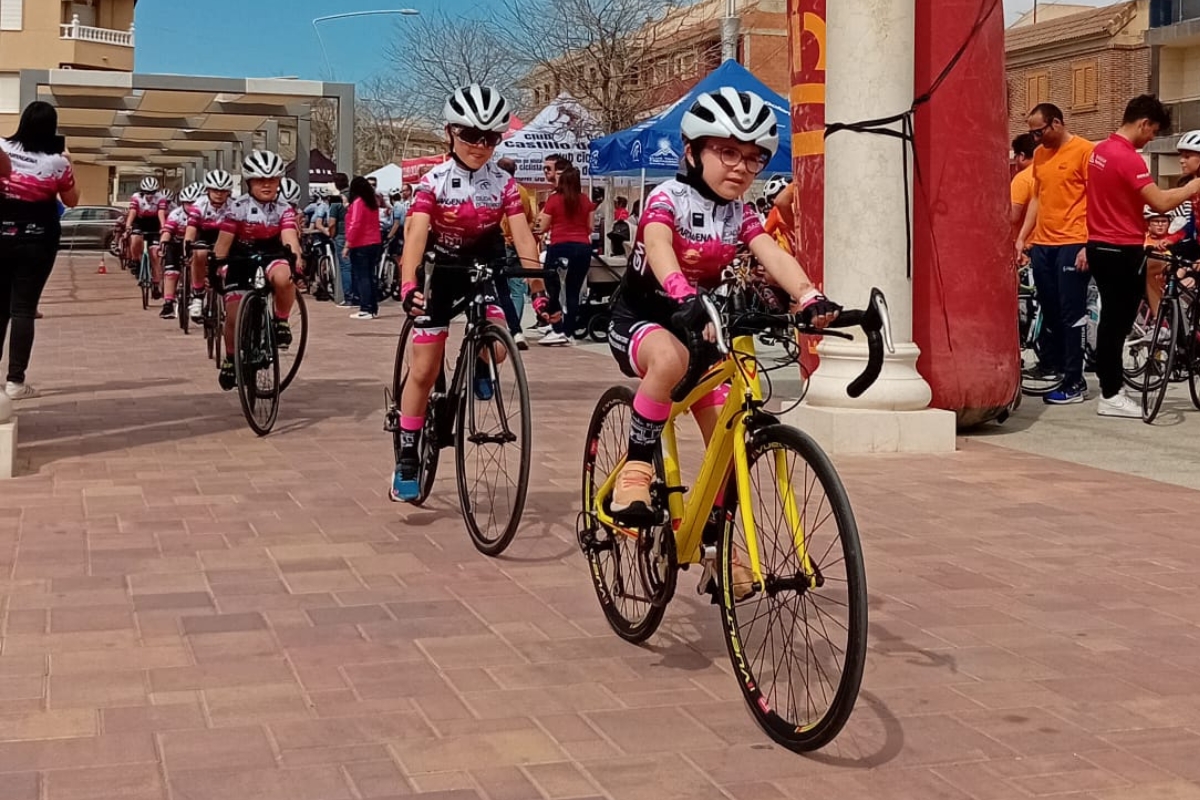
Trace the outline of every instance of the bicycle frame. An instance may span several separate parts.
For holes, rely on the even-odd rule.
[[[764,584],[752,507],[747,441],[750,428],[748,422],[762,406],[763,397],[753,336],[738,336],[733,339],[730,355],[710,370],[682,402],[674,404],[662,437],[668,509],[676,543],[676,552],[679,564],[700,563],[703,531],[712,508],[731,475],[737,482],[738,504],[753,574],[759,586]],[[729,395],[722,407],[689,498],[685,503],[675,424],[676,420],[688,412],[692,405],[726,382],[731,384]],[[816,580],[807,551],[800,515],[783,465],[779,463],[776,472],[780,492],[784,497],[784,513],[793,534],[797,551],[811,581]],[[592,501],[592,512],[601,524],[619,534],[637,538],[638,532],[616,522],[605,508],[605,501],[610,495],[623,462],[623,458],[615,467]],[[786,457],[780,452],[776,457],[781,460]]]

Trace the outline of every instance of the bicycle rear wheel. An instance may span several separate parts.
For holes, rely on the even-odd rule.
[[[1160,303],[1159,314],[1153,329],[1153,340],[1148,351],[1147,362],[1143,375],[1142,408],[1142,419],[1148,424],[1152,423],[1157,416],[1169,387],[1174,368],[1176,354],[1178,347],[1181,311],[1179,300],[1164,298]]]
[[[429,498],[436,476],[441,446],[440,437],[441,410],[446,391],[444,369],[439,374],[427,406],[423,427],[418,440],[418,452],[420,463],[419,496],[410,503],[420,506]],[[395,463],[399,463],[401,452],[401,430],[399,424],[399,411],[401,399],[411,366],[411,339],[414,328],[412,317],[407,317],[402,328],[397,348],[392,385],[393,418],[389,423],[392,431]]]
[[[178,283],[178,292],[176,296],[176,310],[179,327],[186,336],[190,333],[190,317],[188,312],[188,308],[190,301],[190,276],[186,274],[182,274]]]
[[[286,349],[279,349],[280,371],[283,376],[280,385],[281,392],[287,389],[297,374],[306,351],[308,332],[308,317],[306,304],[302,293],[297,289],[294,295],[294,301],[289,316],[289,324],[292,335],[292,344]],[[274,316],[274,296],[272,295],[271,308]]]
[[[647,589],[643,577],[655,576],[662,586],[677,579],[674,565],[647,560],[638,548],[643,536],[601,526],[595,517],[596,494],[624,460],[627,449],[634,392],[626,386],[613,386],[602,395],[593,412],[587,434],[583,458],[581,527],[578,532],[580,547],[588,562],[595,592],[607,621],[617,635],[629,642],[642,643],[655,633],[665,614],[666,602],[656,602]],[[668,524],[656,532],[657,536],[673,537],[673,530]],[[661,458],[656,458],[656,466],[661,477]]]
[[[532,453],[530,399],[525,371],[514,341],[506,329],[485,323],[465,345],[462,364],[465,375],[460,390],[455,442],[457,482],[463,517],[473,543],[480,552],[492,556],[499,555],[509,546],[520,523],[526,499]]]
[[[746,702],[756,721],[773,740],[798,753],[818,749],[836,738],[853,710],[863,675],[867,642],[867,597],[865,571],[856,523],[847,494],[829,458],[809,436],[789,426],[771,425],[755,433],[748,447],[750,509],[739,509],[736,481],[731,481],[726,496],[727,519],[721,542],[718,593],[728,651]],[[751,561],[742,516],[747,511],[753,521],[763,580],[762,585],[748,582]]]
[[[235,337],[237,345],[234,351],[238,393],[245,418],[253,431],[261,437],[270,432],[277,418],[280,392],[280,368],[275,346],[270,307],[262,295],[252,292],[242,296],[237,322]]]
[[[1123,383],[1132,390],[1140,391],[1142,387],[1142,376],[1147,364],[1147,357],[1152,338],[1151,327],[1155,316],[1151,313],[1148,301],[1143,299],[1136,318],[1130,333],[1126,338],[1123,350]]]
[[[327,255],[323,255],[318,259],[317,274],[316,279],[319,292],[313,295],[319,299],[323,299],[333,301],[335,297],[334,283],[335,277],[334,266],[331,258]]]
[[[143,253],[139,263],[138,282],[141,289],[142,301],[143,310],[148,310],[149,306],[152,278],[150,261],[148,253],[148,245],[143,245]]]

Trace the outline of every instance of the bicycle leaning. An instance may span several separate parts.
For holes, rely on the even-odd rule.
[[[1170,383],[1187,381],[1193,405],[1200,410],[1200,321],[1200,270],[1196,270],[1196,263],[1172,254],[1156,254],[1155,258],[1166,262],[1164,291],[1157,313],[1152,319],[1143,338],[1147,352],[1141,373],[1142,417],[1147,424],[1153,423],[1160,411]]]
[[[506,327],[489,322],[488,307],[495,304],[496,280],[512,277],[541,278],[542,271],[507,267],[506,262],[426,265],[424,269],[468,271],[472,288],[450,311],[451,320],[466,311],[466,324],[454,366],[448,382],[444,358],[429,399],[418,441],[420,493],[412,503],[419,506],[428,499],[436,476],[441,449],[454,447],[460,509],[473,545],[484,554],[494,556],[504,552],[514,537],[525,506],[532,455],[530,398],[526,376],[518,348]],[[392,433],[396,462],[401,458],[400,400],[410,372],[412,343],[417,321],[411,316],[406,319],[398,341],[392,385],[385,393],[385,431]],[[510,464],[509,455],[516,447],[515,464]]]
[[[685,377],[672,393],[673,406],[663,436],[651,493],[659,518],[648,527],[636,529],[617,523],[610,512],[611,494],[625,458],[634,393],[624,384],[607,389],[593,412],[584,449],[581,511],[577,526],[578,542],[588,562],[595,592],[612,630],[629,642],[643,642],[655,632],[675,591],[678,570],[702,565],[699,592],[710,591],[719,607],[728,653],[746,702],[757,723],[775,741],[796,752],[818,749],[836,737],[853,709],[863,673],[867,638],[867,598],[865,572],[856,524],[848,496],[829,458],[811,437],[767,412],[755,337],[770,336],[799,358],[796,333],[852,338],[840,331],[807,329],[791,315],[756,309],[752,270],[737,264],[727,269],[716,295],[701,295],[717,335],[718,362],[710,368],[694,356]],[[730,389],[692,488],[683,485],[675,423],[694,403],[728,382]],[[861,327],[866,337],[870,357],[865,371],[847,389],[857,397],[878,378],[886,349],[893,350],[885,297],[874,289],[866,311],[843,311],[832,327]],[[718,541],[704,541],[710,518],[719,524]]]

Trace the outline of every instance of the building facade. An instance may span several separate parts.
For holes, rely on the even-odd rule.
[[[0,136],[15,131],[20,112],[19,74],[22,69],[56,69],[132,71],[134,64],[134,13],[136,0],[0,0]],[[108,167],[80,163],[76,165],[77,181],[81,191],[81,203],[102,204],[108,201],[112,176]]]
[[[1150,0],[1150,17],[1145,39],[1152,52],[1152,89],[1173,109],[1173,135],[1156,140],[1146,148],[1152,155],[1152,167],[1162,183],[1169,184],[1180,174],[1174,148],[1180,133],[1200,128],[1200,3],[1196,0]]]
[[[647,29],[657,27],[666,33],[662,35],[651,33],[646,38],[654,44],[630,72],[629,87],[639,94],[645,117],[679,99],[704,76],[721,64],[721,21],[727,9],[727,0],[703,0],[698,3],[680,8],[663,20],[648,25]],[[787,0],[742,0],[738,4],[739,30],[737,44],[737,60],[771,89],[786,97],[790,89],[787,10]],[[582,100],[588,95],[578,87],[563,85],[545,72],[535,70],[525,81],[535,107],[539,110],[564,91]]]
[[[1150,0],[1133,0],[1009,28],[1006,34],[1006,66],[1010,137],[1027,131],[1026,116],[1037,103],[1050,102],[1062,108],[1071,132],[1097,142],[1117,128],[1128,100],[1151,89],[1151,50],[1144,38],[1150,22]]]

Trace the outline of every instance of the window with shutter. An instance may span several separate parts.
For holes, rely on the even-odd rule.
[[[0,30],[7,31],[19,31],[23,29],[23,6],[24,0],[0,0]]]
[[[1097,76],[1098,66],[1095,60],[1086,61],[1073,63],[1071,67],[1072,79],[1072,96],[1071,109],[1076,110],[1085,110],[1094,109],[1098,102],[1098,83]]]
[[[1026,98],[1029,109],[1041,103],[1049,102],[1049,77],[1047,72],[1040,72],[1028,75],[1026,79],[1027,81]]]

